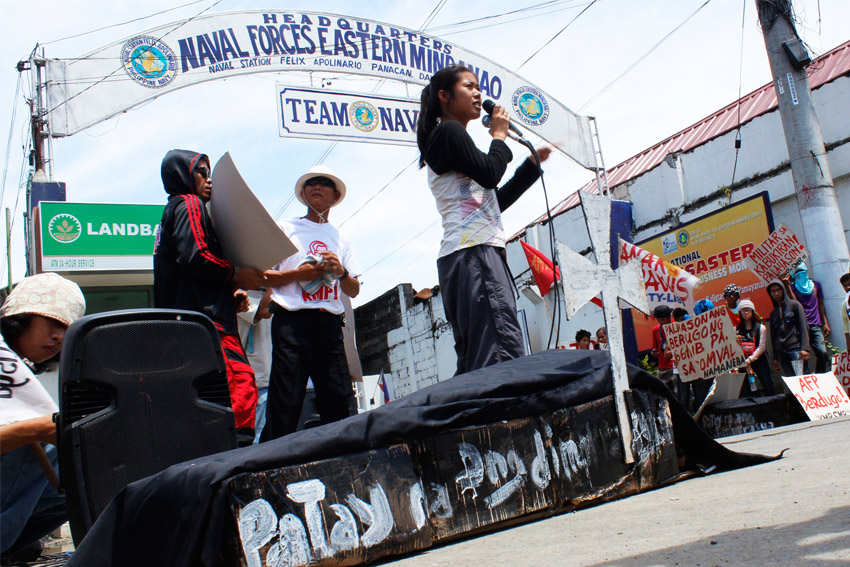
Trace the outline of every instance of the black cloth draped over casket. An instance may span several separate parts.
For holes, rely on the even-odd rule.
[[[235,476],[353,454],[428,436],[441,431],[545,414],[610,396],[613,390],[608,351],[551,350],[500,364],[455,377],[373,410],[339,422],[299,432],[264,444],[243,448],[172,466],[161,473],[130,484],[115,497],[74,553],[69,564],[74,567],[223,566],[228,515],[227,482]],[[635,367],[629,367],[630,386],[635,390],[643,390],[668,400],[677,450],[686,469],[699,465],[725,470],[766,462],[776,457],[736,453],[715,442],[700,429],[662,382]]]

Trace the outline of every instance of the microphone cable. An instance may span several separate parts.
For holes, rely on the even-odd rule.
[[[552,338],[554,334],[557,348],[560,340],[561,316],[562,312],[561,303],[564,291],[557,283],[564,276],[558,277],[559,258],[554,230],[553,219],[551,213],[542,165],[537,152],[533,144],[523,136],[521,132],[511,123],[508,132],[508,137],[528,148],[532,154],[538,170],[543,190],[549,234],[549,241],[552,257],[555,292],[555,302],[551,319],[549,336],[547,340],[547,350],[551,349]],[[487,114],[482,117],[482,124],[486,127],[490,126],[492,110],[495,104],[490,100],[485,100],[482,105]],[[515,289],[517,283],[514,281]]]
[[[551,349],[553,334],[555,337],[555,345],[558,346],[560,341],[561,317],[562,313],[561,306],[564,291],[563,285],[559,285],[559,280],[562,280],[563,276],[558,277],[560,261],[557,248],[553,222],[553,218],[551,213],[542,165],[537,152],[533,145],[530,141],[523,139],[523,141],[517,140],[531,151],[537,166],[543,191],[548,227],[550,248],[552,256],[554,285],[555,287],[555,302],[550,323],[550,329],[547,341],[547,350]],[[543,300],[545,304],[545,296]]]

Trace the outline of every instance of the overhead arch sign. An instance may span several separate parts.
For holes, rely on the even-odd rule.
[[[345,73],[396,80],[419,85],[427,84],[432,74],[447,65],[463,64],[476,74],[484,97],[493,99],[510,111],[513,120],[531,130],[586,168],[596,168],[588,118],[573,112],[544,91],[499,64],[443,39],[389,24],[347,16],[311,12],[249,11],[206,15],[154,28],[72,60],[47,59],[47,102],[51,136],[69,136],[153,98],[198,83],[250,73],[292,71]]]

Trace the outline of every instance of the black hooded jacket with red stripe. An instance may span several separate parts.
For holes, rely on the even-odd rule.
[[[232,282],[234,267],[225,260],[205,204],[194,192],[193,169],[206,155],[196,152],[184,150],[170,150],[163,160],[160,171],[164,188],[169,195],[156,238],[154,253],[154,303],[156,307],[197,311],[209,316],[219,329],[230,334],[238,334]]]

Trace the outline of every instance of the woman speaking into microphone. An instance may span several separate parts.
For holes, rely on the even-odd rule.
[[[513,156],[505,141],[509,126],[508,111],[500,106],[494,106],[489,132],[492,138],[488,153],[480,152],[466,130],[467,123],[481,116],[482,104],[478,78],[464,66],[453,65],[436,72],[421,94],[421,110],[417,125],[417,141],[420,152],[420,168],[427,165],[429,185],[442,218],[443,236],[437,263],[439,280],[447,319],[452,327],[458,361],[456,375],[524,355],[523,340],[517,316],[513,283],[506,263],[505,236],[500,213],[508,208],[538,179],[540,172],[532,157],[526,160],[516,171],[512,179],[498,189],[498,184]],[[537,151],[541,161],[548,159],[552,148],[544,147]]]

